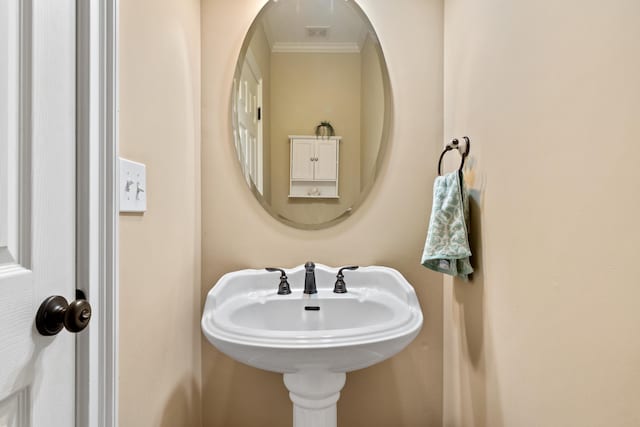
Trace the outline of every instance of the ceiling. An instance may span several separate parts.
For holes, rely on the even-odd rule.
[[[369,24],[357,5],[353,1],[345,0],[279,0],[270,4],[262,16],[263,27],[270,46],[273,52],[359,52],[369,32],[372,32]]]

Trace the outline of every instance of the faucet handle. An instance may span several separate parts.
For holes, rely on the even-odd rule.
[[[268,267],[264,270],[271,272],[280,272],[281,274],[280,281],[278,289],[278,295],[284,295],[291,294],[290,286],[287,280],[288,278],[284,270],[279,268]]]
[[[359,266],[347,266],[339,269],[337,276],[336,275],[337,279],[334,288],[334,293],[345,293],[347,292],[346,285],[344,281],[343,269],[344,270],[355,270],[359,268]]]

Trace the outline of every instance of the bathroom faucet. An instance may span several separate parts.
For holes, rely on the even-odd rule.
[[[287,280],[288,279],[284,270],[279,268],[266,267],[266,271],[273,272],[280,272],[281,274],[280,279],[280,283],[279,285],[277,294],[280,295],[286,295],[291,294],[290,286]]]
[[[313,294],[317,293],[315,278],[315,263],[309,261],[309,262],[305,263],[305,268],[306,272],[305,275],[304,294]]]
[[[336,277],[337,280],[336,280],[333,292],[336,293],[347,293],[347,290],[346,285],[344,279],[343,270],[355,270],[359,268],[359,266],[347,266],[339,269],[338,273]]]

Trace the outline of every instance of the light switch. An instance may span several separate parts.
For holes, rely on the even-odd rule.
[[[146,182],[146,167],[144,164],[121,158],[119,160],[119,172],[120,178],[119,182],[120,202],[120,212],[146,212],[146,206],[147,191]]]

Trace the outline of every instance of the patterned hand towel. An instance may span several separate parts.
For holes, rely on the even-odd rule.
[[[432,211],[424,250],[421,262],[423,266],[436,271],[454,276],[458,276],[466,280],[468,275],[473,272],[469,259],[471,252],[468,237],[468,224],[469,216],[468,199],[461,172],[454,172],[443,176],[438,176],[434,183],[434,190]]]

